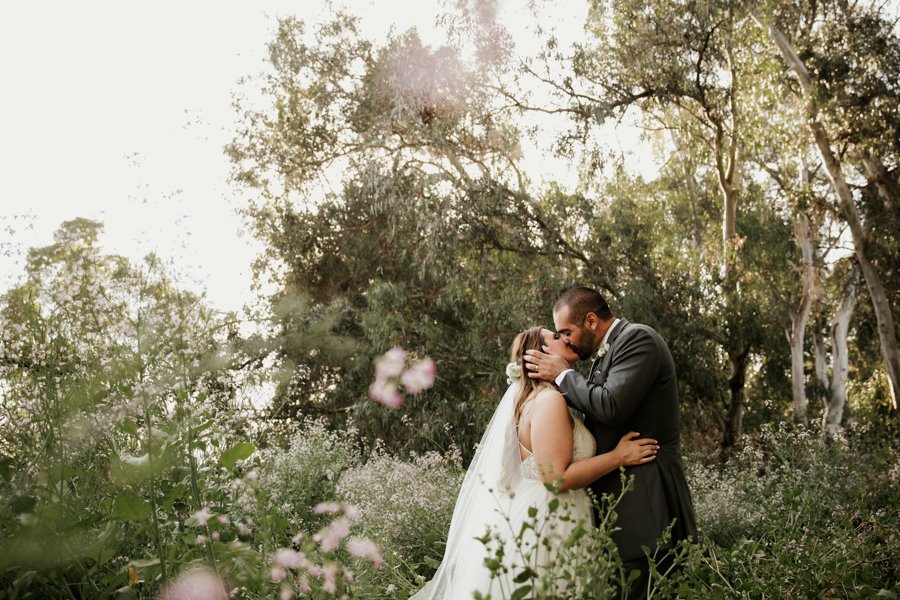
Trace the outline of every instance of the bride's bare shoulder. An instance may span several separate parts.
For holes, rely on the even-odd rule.
[[[561,393],[554,387],[547,386],[540,390],[535,396],[535,407],[543,412],[567,412],[566,402]]]

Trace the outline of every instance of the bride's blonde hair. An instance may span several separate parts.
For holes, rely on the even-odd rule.
[[[519,393],[515,400],[515,410],[514,415],[516,427],[518,427],[525,401],[529,398],[538,387],[543,387],[545,382],[529,377],[523,358],[526,351],[531,349],[541,351],[544,343],[542,333],[543,327],[537,326],[528,329],[516,335],[511,346],[510,355],[511,361],[522,366],[521,385]]]

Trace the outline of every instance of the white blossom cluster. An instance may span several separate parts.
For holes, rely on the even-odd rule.
[[[324,420],[308,419],[302,423],[286,451],[274,450],[262,455],[260,486],[268,493],[273,505],[278,507],[284,515],[301,522],[312,518],[311,506],[328,499],[344,467],[355,464],[358,453],[355,440],[356,432],[352,429],[340,432],[329,430]]]
[[[457,493],[464,475],[458,450],[453,449],[445,455],[433,452],[414,456],[407,460],[375,452],[365,464],[346,470],[336,488],[339,496],[356,507],[360,515],[362,532],[381,543],[384,550],[397,553],[406,561],[420,562],[423,556],[432,556],[436,544],[445,540]],[[439,554],[431,558],[441,559]]]

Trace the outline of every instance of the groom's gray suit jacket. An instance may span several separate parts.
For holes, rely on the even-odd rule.
[[[673,541],[696,536],[696,526],[690,493],[684,475],[680,447],[680,419],[675,366],[667,345],[652,327],[620,319],[607,338],[610,348],[602,360],[595,360],[587,379],[575,371],[568,372],[559,386],[569,405],[585,414],[585,423],[597,440],[597,454],[611,451],[626,432],[635,431],[646,437],[658,440],[660,447],[656,460],[640,466],[626,468],[626,475],[634,475],[634,489],[623,498],[617,508],[617,532],[612,536],[624,562],[644,557],[642,545],[647,546],[652,553],[658,546],[657,540],[674,518]],[[590,488],[600,497],[604,494],[618,495],[621,490],[620,473],[616,471],[597,480]]]

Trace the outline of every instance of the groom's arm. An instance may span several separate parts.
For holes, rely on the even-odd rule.
[[[642,401],[651,387],[659,369],[659,349],[651,336],[640,328],[635,327],[623,333],[605,381],[601,384],[593,383],[574,370],[564,375],[558,387],[569,405],[605,425],[614,427],[624,424]]]

